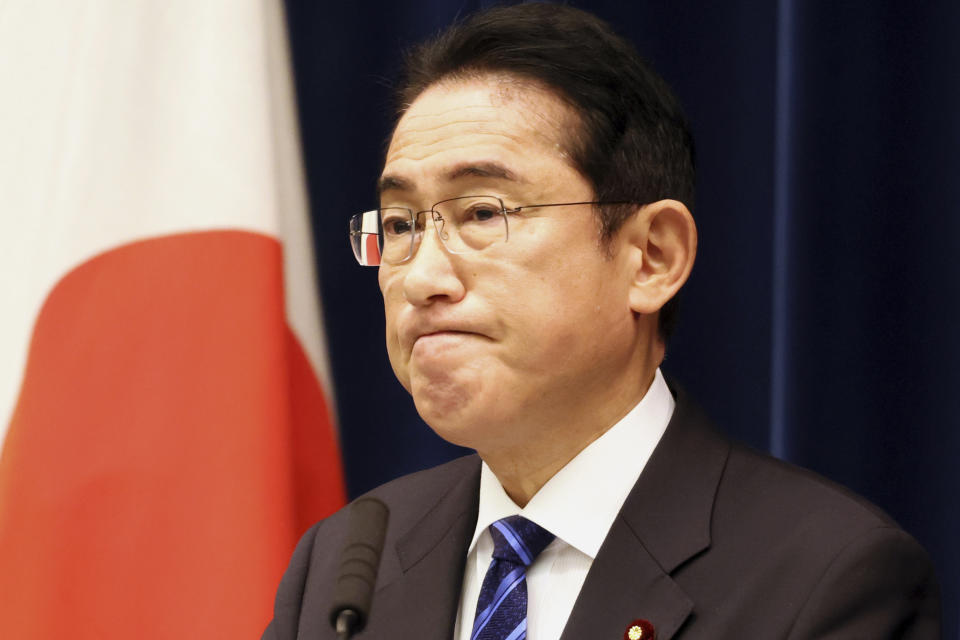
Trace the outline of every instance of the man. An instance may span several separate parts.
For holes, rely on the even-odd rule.
[[[360,637],[460,639],[703,638],[938,638],[939,595],[928,559],[917,543],[874,507],[819,477],[738,446],[718,435],[679,388],[669,386],[660,372],[675,298],[693,266],[698,235],[688,206],[693,196],[692,143],[679,106],[664,83],[601,20],[566,6],[527,4],[480,13],[412,52],[400,94],[403,107],[388,148],[379,184],[380,206],[351,220],[353,247],[361,263],[379,266],[389,359],[424,420],[443,437],[479,453],[385,485],[371,493],[389,505],[391,518],[370,618]],[[278,593],[275,616],[264,638],[334,638],[327,615],[346,526],[342,512],[318,524],[303,537]]]

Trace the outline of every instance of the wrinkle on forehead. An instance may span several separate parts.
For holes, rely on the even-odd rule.
[[[398,156],[414,160],[420,160],[433,154],[435,149],[444,147],[450,137],[458,134],[456,123],[446,126],[412,132],[408,135],[398,134],[395,138],[388,153],[387,160],[387,165]],[[529,146],[530,139],[526,136],[520,135],[507,131],[498,131],[494,129],[487,131],[478,131],[476,129],[470,132],[472,139],[473,146],[481,146],[486,143],[492,145],[510,143],[504,146],[524,147]],[[424,130],[435,134],[426,140],[422,139]]]
[[[566,131],[579,126],[579,118],[575,112],[561,97],[538,82],[513,75],[495,74],[483,74],[469,77],[453,77],[441,80],[427,88],[408,108],[396,127],[387,153],[386,162],[401,154],[413,158],[421,158],[429,154],[432,147],[441,144],[450,137],[469,130],[481,145],[487,135],[492,143],[497,136],[518,145],[528,145],[534,139],[572,166]],[[473,92],[474,103],[466,106],[460,105],[449,107],[436,106],[426,113],[421,99],[436,91],[453,91]],[[512,117],[504,118],[504,109],[508,109]],[[518,130],[514,125],[518,123],[524,126]]]

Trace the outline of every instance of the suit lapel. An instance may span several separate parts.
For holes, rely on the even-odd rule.
[[[710,545],[710,520],[715,494],[729,451],[729,443],[713,431],[706,419],[681,391],[677,395],[677,407],[664,435],[626,501],[596,557],[560,640],[578,640],[582,638],[619,640],[633,619],[647,619],[655,626],[657,640],[668,640],[676,634],[693,610],[693,602],[671,577],[672,572]]]
[[[425,640],[451,640],[459,603],[467,549],[474,532],[478,509],[480,464],[477,458],[477,464],[461,479],[407,531],[400,536],[394,545],[396,564],[375,597],[382,614],[379,618],[389,624],[370,636]]]
[[[657,631],[656,638],[664,640],[671,637],[687,617],[692,608],[692,602],[641,544],[623,519],[617,518],[592,566],[560,640],[579,640],[585,638],[601,640],[620,640],[631,621],[640,618],[646,619],[653,623]]]

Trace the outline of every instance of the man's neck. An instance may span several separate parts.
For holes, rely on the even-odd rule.
[[[639,385],[635,385],[615,401],[604,405],[600,411],[592,412],[589,420],[579,416],[572,416],[543,425],[540,430],[545,436],[532,442],[514,443],[497,451],[478,451],[493,472],[509,497],[520,507],[524,507],[545,484],[572,459],[624,417],[641,401],[654,379],[656,372],[655,366]]]

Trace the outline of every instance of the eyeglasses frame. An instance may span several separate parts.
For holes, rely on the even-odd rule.
[[[487,194],[477,194],[444,199],[433,204],[429,209],[417,211],[407,207],[380,207],[351,216],[351,221],[373,211],[381,212],[386,209],[406,210],[409,214],[415,229],[418,216],[425,213],[431,213],[431,218],[443,246],[450,254],[459,255],[474,253],[474,251],[455,251],[448,246],[442,236],[442,227],[436,226],[445,220],[436,207],[448,202],[472,198],[490,198],[500,203],[500,214],[503,216],[506,230],[504,242],[509,242],[509,225],[507,214],[514,214],[526,209],[531,209],[549,207],[586,205],[604,206],[613,205],[634,205],[638,203],[627,201],[585,201],[558,203],[527,204],[511,208],[507,208],[500,197]],[[412,259],[417,243],[417,234],[412,232],[411,237],[410,248],[406,257],[399,261],[388,262],[381,257],[380,263],[376,265],[366,265],[361,262],[354,248],[354,254],[361,266],[372,266],[377,267],[385,263],[393,266],[403,264]],[[349,234],[350,238],[366,235],[381,235],[359,230],[350,229]]]

